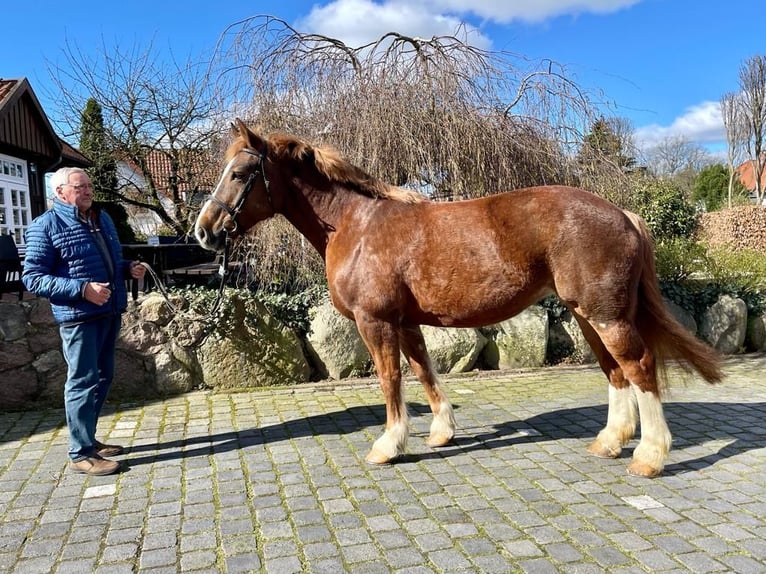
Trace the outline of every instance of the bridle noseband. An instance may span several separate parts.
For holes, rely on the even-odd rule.
[[[228,236],[236,232],[238,228],[238,223],[237,219],[240,214],[249,195],[258,174],[262,175],[267,198],[272,211],[274,213],[274,208],[269,186],[269,181],[266,176],[264,163],[267,155],[267,149],[264,145],[264,150],[259,152],[251,148],[243,148],[237,153],[244,152],[259,158],[259,162],[258,167],[248,177],[233,207],[231,207],[217,198],[213,194],[207,199],[227,212],[229,216],[228,220],[224,222],[223,228]]]

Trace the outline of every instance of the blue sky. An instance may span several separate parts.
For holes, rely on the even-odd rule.
[[[549,58],[565,65],[578,83],[589,90],[600,90],[616,108],[615,114],[630,119],[639,141],[646,145],[666,137],[681,136],[712,149],[721,148],[724,135],[717,104],[723,94],[737,89],[739,68],[747,58],[766,51],[762,0],[723,2],[716,0],[346,0],[273,1],[135,0],[128,2],[27,0],[4,3],[0,39],[0,78],[28,77],[46,112],[54,107],[47,94],[52,87],[47,64],[64,64],[63,49],[67,41],[86,54],[102,45],[147,46],[151,42],[162,58],[172,53],[180,60],[210,51],[227,26],[252,15],[267,14],[279,17],[303,32],[313,32],[335,37],[357,46],[390,31],[424,37],[453,33],[459,21],[469,25],[476,43],[486,48],[511,51],[534,59]]]

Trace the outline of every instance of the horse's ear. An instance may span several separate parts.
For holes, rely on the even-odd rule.
[[[241,119],[237,117],[232,125],[239,135],[245,137],[245,132],[249,131],[245,123]]]
[[[236,118],[234,123],[232,123],[232,130],[236,136],[238,136],[245,140],[249,148],[254,149],[259,152],[262,152],[265,146],[265,143],[262,137],[251,130],[247,126],[240,118]]]

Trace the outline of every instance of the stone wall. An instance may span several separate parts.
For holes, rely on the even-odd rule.
[[[213,329],[189,311],[171,311],[158,294],[143,295],[125,313],[116,355],[116,373],[110,399],[151,398],[180,394],[196,388],[219,390],[300,383],[315,379],[371,375],[374,369],[353,323],[340,316],[327,301],[311,310],[311,334],[304,340],[271,316],[263,306],[251,298],[242,298],[235,293],[227,295],[224,317]],[[541,366],[551,362],[552,348],[567,348],[566,362],[592,362],[594,358],[574,321],[566,317],[552,325],[542,307],[533,306],[514,318],[483,329],[447,329],[424,326],[423,333],[436,370],[441,373],[469,371],[475,369],[505,369]],[[61,406],[66,372],[59,333],[46,300],[34,298],[20,302],[0,302],[0,411]],[[696,322],[684,309],[668,305],[681,323],[724,354],[766,350],[766,316],[748,317],[744,302],[724,295]]]

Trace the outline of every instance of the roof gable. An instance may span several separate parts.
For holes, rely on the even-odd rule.
[[[6,149],[24,157],[31,156],[51,163],[59,158],[61,154],[61,144],[31,87],[26,77],[19,79],[0,79],[0,145]]]

